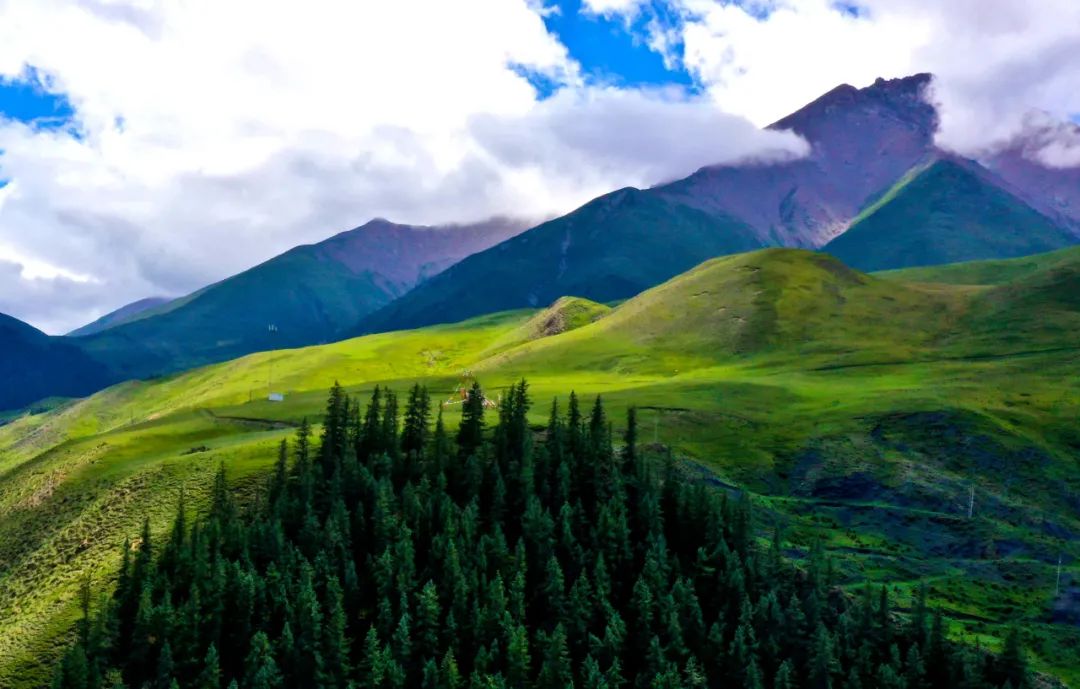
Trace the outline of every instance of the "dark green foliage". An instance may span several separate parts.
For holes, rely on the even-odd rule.
[[[85,354],[71,341],[61,337],[52,337],[14,318],[0,313],[0,381],[0,411],[19,408],[51,396],[82,396],[120,380],[101,364]]]
[[[439,420],[429,440],[430,402],[423,387],[410,391],[399,435],[395,396],[388,390],[375,391],[365,416],[337,385],[330,393],[318,449],[309,446],[310,426],[302,424],[292,454],[283,446],[263,500],[245,514],[233,504],[222,470],[216,481],[208,514],[191,527],[181,499],[172,535],[156,554],[146,526],[137,551],[125,548],[115,597],[93,614],[87,587],[76,641],[56,670],[57,689],[101,689],[121,677],[127,686],[188,689],[312,687],[318,689],[622,687],[626,689],[739,686],[750,689],[987,688],[1029,686],[1020,639],[1014,634],[998,659],[947,641],[939,615],[930,621],[921,601],[908,622],[895,621],[884,588],[856,603],[831,586],[830,569],[819,546],[801,567],[782,558],[779,535],[770,549],[756,546],[749,502],[682,481],[670,458],[651,462],[636,443],[636,418],[631,411],[622,451],[616,451],[602,401],[596,398],[586,419],[573,395],[565,419],[554,408],[545,441],[535,444],[527,423],[528,387],[522,380],[502,399],[495,428],[485,432],[483,399],[476,385],[465,404],[456,453]]]
[[[821,249],[858,270],[872,271],[987,259],[1011,258],[1059,249],[1076,243],[1075,237],[1007,191],[974,164],[944,157],[901,184],[878,208],[857,218],[848,230]]]

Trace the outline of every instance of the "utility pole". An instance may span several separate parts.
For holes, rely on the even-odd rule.
[[[974,502],[975,492],[974,485],[970,489],[968,512],[967,518],[971,519],[973,515]]]
[[[1057,599],[1060,593],[1061,572],[1062,564],[1062,556],[1059,551],[1059,556],[1057,566],[1056,580],[1055,591],[1055,599]]]

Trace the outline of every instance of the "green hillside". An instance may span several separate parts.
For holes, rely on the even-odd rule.
[[[573,295],[603,302],[629,297],[670,278],[713,256],[749,250],[763,246],[749,226],[722,214],[709,214],[647,192],[629,188],[603,195],[571,213],[541,225],[496,246],[469,257],[362,321],[358,332],[380,332],[453,321],[507,309],[543,306],[563,296]]]
[[[146,377],[231,358],[255,351],[330,341],[346,327],[400,294],[403,289],[389,285],[370,272],[356,273],[339,263],[322,260],[309,252],[289,253],[202,291],[187,303],[154,316],[113,327],[98,334],[78,339],[83,349],[96,358],[108,362],[121,378]]]
[[[943,158],[905,178],[853,222],[848,230],[824,246],[822,250],[859,269],[873,271],[986,259],[1010,258],[1059,249],[1075,243],[1076,238],[986,177],[987,173],[964,161]]]
[[[296,247],[259,265],[183,297],[152,307],[73,341],[95,359],[108,365],[114,381],[161,375],[254,352],[338,341],[361,319],[466,256],[516,234],[526,225],[522,220],[496,219],[474,224],[432,227],[402,225],[379,219],[315,244]]]
[[[943,283],[961,285],[998,285],[1025,277],[1034,273],[1061,265],[1073,264],[1080,259],[1080,247],[1070,247],[1056,251],[1011,259],[972,261],[933,266],[900,269],[878,272],[877,276],[884,278],[908,282]]]
[[[819,253],[773,249],[712,260],[609,311],[572,300],[565,320],[579,327],[535,329],[544,312],[510,311],[451,325],[369,336],[319,347],[262,353],[148,382],[122,384],[55,410],[0,426],[0,686],[38,686],[75,616],[78,584],[86,574],[102,587],[115,570],[119,546],[149,512],[155,535],[165,532],[181,485],[195,510],[204,506],[215,469],[223,461],[240,496],[251,496],[274,459],[274,445],[304,417],[318,418],[333,380],[364,396],[377,382],[401,391],[420,380],[438,401],[452,394],[468,368],[493,396],[524,376],[536,401],[574,390],[586,397],[602,393],[612,420],[636,405],[643,441],[660,451],[670,446],[690,479],[751,491],[763,529],[785,525],[785,550],[801,558],[820,536],[842,582],[888,581],[904,613],[918,582],[930,584],[930,604],[943,607],[953,632],[996,650],[1010,622],[1018,623],[1036,668],[1075,684],[1078,677],[1080,524],[1074,500],[1080,489],[1075,459],[1080,453],[1080,351],[1076,342],[1080,256],[993,287],[977,287],[867,276]],[[1053,597],[1058,553],[1065,565],[1059,596]],[[537,428],[546,422],[547,410],[538,404],[529,419]],[[265,399],[270,390],[285,393],[283,403]],[[445,420],[456,426],[459,413],[451,406]]]

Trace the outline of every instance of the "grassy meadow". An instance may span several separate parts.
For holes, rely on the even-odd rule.
[[[1079,253],[1066,251],[1034,258],[865,276],[820,253],[768,250],[713,260],[611,309],[583,300],[561,300],[549,309],[505,312],[454,324],[369,336],[323,346],[261,353],[152,381],[130,382],[0,426],[0,687],[40,687],[75,618],[77,588],[88,575],[96,588],[106,591],[125,538],[134,537],[145,514],[163,534],[182,488],[193,511],[203,506],[215,470],[223,461],[238,491],[251,496],[274,459],[274,447],[304,416],[317,421],[329,386],[336,380],[364,398],[377,383],[402,392],[416,381],[427,384],[435,400],[448,398],[468,369],[492,396],[523,376],[531,385],[533,423],[544,423],[553,397],[602,395],[617,425],[627,407],[638,407],[643,439],[678,456],[689,479],[753,493],[762,537],[783,526],[788,553],[797,558],[822,537],[843,582],[886,581],[905,601],[920,581],[929,582],[931,603],[945,608],[953,633],[995,648],[1008,624],[1020,624],[1037,670],[1080,687],[1080,581],[1074,574],[1080,550],[1080,354]],[[1055,592],[1059,554],[1064,564],[1060,588]],[[456,424],[457,407],[446,408],[446,422]],[[282,402],[267,401],[270,391],[285,394]]]

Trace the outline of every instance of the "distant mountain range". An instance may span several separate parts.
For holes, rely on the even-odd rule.
[[[489,247],[525,229],[527,222],[499,218],[478,224],[431,227],[402,225],[379,219],[312,245],[299,246],[248,270],[132,319],[78,339],[79,347],[109,367],[118,379],[152,376],[234,358],[255,351],[303,346],[339,339],[363,317],[470,254]]]
[[[1053,168],[1038,162],[1031,149],[1050,135],[1038,129],[982,161],[962,159],[934,147],[938,113],[923,96],[932,76],[923,74],[877,82],[862,90],[843,84],[770,127],[796,132],[810,144],[805,158],[782,157],[705,167],[686,178],[644,190],[626,188],[606,194],[565,215],[530,228],[525,221],[498,219],[472,225],[419,228],[378,219],[314,245],[297,247],[254,268],[176,300],[142,300],[72,332],[70,342],[97,368],[86,380],[113,381],[156,376],[257,351],[322,343],[356,335],[450,322],[506,309],[542,306],[569,294],[603,303],[631,297],[713,257],[767,247],[793,247],[823,250],[864,271],[1020,256],[1065,247],[1080,241],[1080,168]]]
[[[771,126],[775,129],[794,131],[807,140],[812,150],[806,158],[707,167],[682,180],[645,190],[622,189],[467,259],[363,320],[355,334],[408,328],[458,320],[494,310],[542,304],[567,293],[601,301],[630,297],[714,256],[765,246],[814,248],[837,254],[852,266],[871,270],[1015,256],[1065,247],[1079,240],[1069,212],[1080,215],[1080,207],[1065,192],[1074,173],[1034,165],[1044,182],[1022,186],[973,161],[961,159],[934,148],[937,111],[923,97],[931,75],[921,75],[878,82],[861,90],[844,84]],[[1011,177],[1026,178],[1014,157],[997,157],[994,167]],[[1053,197],[1039,194],[1047,188]]]

